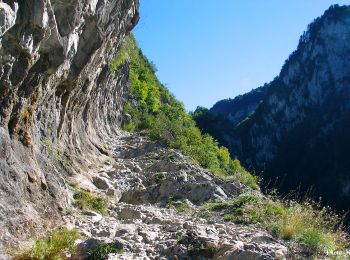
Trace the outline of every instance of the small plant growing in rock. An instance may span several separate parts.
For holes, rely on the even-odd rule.
[[[110,63],[110,69],[112,72],[116,72],[122,65],[126,63],[129,58],[129,57],[126,47],[127,49],[127,43],[128,45],[127,39],[118,51],[116,56]]]
[[[167,205],[167,208],[175,208],[178,212],[183,213],[190,213],[191,211],[191,209],[186,200],[177,201],[175,200],[170,200]]]
[[[174,160],[176,157],[176,156],[175,152],[170,150],[167,155],[170,160]]]
[[[197,212],[196,213],[197,216],[201,218],[203,218],[209,220],[213,217],[213,213],[209,210],[207,209],[204,209],[200,210]]]
[[[27,124],[31,114],[30,115],[30,110],[29,108],[25,108],[23,112],[23,114],[21,118],[22,122],[25,124]]]
[[[50,156],[51,156],[57,161],[63,165],[68,165],[69,163],[69,161],[63,158],[63,157],[60,151],[55,148],[52,142],[49,138],[45,138],[43,142],[43,143],[47,150]]]
[[[97,245],[94,249],[89,252],[88,260],[102,260],[107,259],[109,254],[119,254],[123,253],[123,249],[118,247],[116,243],[114,242],[110,243],[104,243]]]
[[[108,204],[106,200],[103,198],[97,196],[87,191],[81,189],[77,189],[74,195],[74,199],[75,199],[77,204],[80,209],[84,210],[88,209],[99,213],[103,215],[107,215],[107,209]]]
[[[137,185],[135,188],[135,192],[139,194],[142,193],[142,186],[138,184]]]
[[[71,255],[75,253],[77,247],[75,241],[81,237],[78,231],[74,229],[75,230],[62,229],[64,230],[55,231],[50,234],[49,237],[36,240],[33,246],[29,249],[15,256],[13,260],[62,260],[67,259],[67,255]]]
[[[161,172],[154,174],[154,177],[157,184],[159,184],[166,180],[167,178],[166,174]]]
[[[70,180],[66,180],[66,182],[70,187],[75,188],[78,186],[78,182]]]
[[[64,215],[69,216],[73,216],[74,215],[74,211],[71,209],[67,209],[64,211]]]

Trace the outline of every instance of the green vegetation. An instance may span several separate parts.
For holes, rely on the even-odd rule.
[[[73,216],[74,215],[74,211],[71,209],[67,209],[64,211],[64,215],[67,216]]]
[[[258,180],[257,176],[255,176],[250,173],[241,165],[240,161],[236,158],[234,160],[230,159],[229,164],[229,168],[228,175],[226,175],[222,176],[223,179],[227,181],[237,181],[246,184],[254,189],[259,189]]]
[[[25,108],[23,112],[23,114],[21,118],[21,120],[24,124],[28,124],[28,120],[29,120],[31,115],[30,110],[29,108]]]
[[[160,184],[161,183],[167,179],[166,173],[160,172],[159,173],[155,173],[154,176],[156,183]]]
[[[258,188],[257,179],[242,167],[237,160],[232,160],[227,148],[219,146],[217,142],[208,134],[203,135],[197,127],[193,119],[185,110],[183,104],[176,100],[173,96],[158,80],[155,74],[155,67],[142,53],[133,37],[129,36],[115,59],[111,63],[110,67],[113,72],[119,68],[123,61],[130,60],[130,89],[135,102],[130,102],[125,105],[123,113],[131,115],[132,120],[123,125],[124,130],[138,132],[149,135],[153,140],[160,140],[171,148],[177,149],[189,157],[203,167],[220,176],[235,176],[237,181],[240,181],[254,188]]]
[[[14,257],[15,260],[62,260],[67,259],[67,255],[73,254],[76,250],[76,246],[75,241],[80,238],[79,232],[76,230],[71,230],[66,229],[52,232],[48,238],[43,238],[36,240],[34,244],[30,249],[23,252],[19,254]]]
[[[50,156],[51,156],[57,161],[63,165],[68,165],[69,163],[62,155],[60,151],[55,148],[52,142],[49,138],[45,138],[43,142],[43,143],[47,150]]]
[[[103,215],[107,215],[107,207],[108,205],[106,200],[95,195],[87,191],[81,189],[77,189],[74,195],[74,199],[75,199],[77,204],[80,209],[84,210],[88,209],[99,213]]]
[[[123,251],[121,248],[118,248],[117,244],[112,242],[113,243],[103,243],[96,246],[93,250],[89,252],[88,260],[103,260],[108,258],[108,254],[112,254],[112,253],[116,254],[120,254],[124,252]]]
[[[320,252],[341,250],[346,246],[348,242],[346,233],[342,229],[342,219],[337,215],[331,212],[329,208],[322,208],[317,204],[310,202],[297,203],[292,201],[286,202],[270,197],[265,198],[250,194],[243,194],[230,200],[221,202],[211,202],[204,205],[200,208],[202,215],[210,215],[206,212],[216,213],[220,214],[225,220],[248,224],[252,223],[256,223],[270,231],[278,237],[287,240],[300,242],[306,245],[311,253],[320,253]]]
[[[128,54],[128,50],[125,48],[129,47],[129,46],[125,44],[121,46],[120,50],[118,50],[117,55],[112,61],[110,65],[110,70],[113,71],[117,71],[121,66],[127,62],[129,58]]]
[[[190,213],[191,211],[191,209],[186,200],[175,200],[171,199],[167,204],[167,208],[175,208],[178,212],[183,213]]]
[[[73,188],[77,188],[78,186],[78,182],[74,180],[66,180],[66,182],[69,186]]]

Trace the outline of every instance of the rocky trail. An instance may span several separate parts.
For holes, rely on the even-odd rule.
[[[104,216],[94,212],[75,209],[65,216],[66,226],[73,228],[78,228],[87,240],[80,244],[81,252],[80,257],[84,257],[89,250],[98,244],[115,242],[123,252],[119,254],[110,254],[108,259],[286,259],[288,252],[287,247],[267,233],[254,226],[241,226],[218,219],[208,220],[200,217],[197,213],[198,205],[211,200],[224,200],[244,192],[247,188],[236,183],[226,183],[209,172],[192,163],[185,157],[177,151],[167,149],[160,144],[139,136],[124,134],[118,141],[109,147],[113,152],[112,159],[108,160],[93,177],[91,182],[87,180],[76,179],[80,187],[107,197],[109,202],[108,214]],[[188,211],[180,212],[174,207],[168,207],[177,203],[187,203]]]

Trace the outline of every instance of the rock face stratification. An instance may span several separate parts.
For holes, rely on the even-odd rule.
[[[350,177],[349,173],[350,167],[348,156],[350,152],[349,104],[350,90],[350,65],[349,61],[350,51],[350,6],[332,6],[324,15],[314,21],[301,38],[297,49],[287,60],[280,73],[269,85],[267,92],[251,115],[238,123],[232,123],[229,130],[214,137],[230,148],[232,154],[237,156],[245,165],[253,168],[258,172],[263,171],[262,175],[267,183],[280,187],[282,191],[288,192],[294,189],[305,191],[312,189],[315,195],[320,196],[328,203],[342,209],[349,210],[350,194],[349,189]],[[234,107],[232,111],[226,111],[221,103],[221,109],[215,108],[215,114],[222,113],[230,125],[229,116],[238,112],[242,107]],[[202,128],[211,129],[210,125]]]
[[[0,252],[4,251],[4,245],[12,242],[17,238],[24,240],[36,231],[44,230],[50,225],[60,221],[60,214],[67,206],[66,186],[63,177],[77,173],[87,175],[105,152],[103,145],[107,140],[117,135],[121,120],[121,112],[128,79],[128,67],[121,68],[118,73],[110,73],[109,62],[115,55],[126,34],[134,27],[139,18],[137,0],[85,1],[57,0],[36,0],[26,1],[6,0],[0,2],[0,221],[1,225],[0,240]]]

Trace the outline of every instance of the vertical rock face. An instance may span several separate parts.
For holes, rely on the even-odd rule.
[[[323,197],[327,202],[345,209],[349,209],[350,195],[349,189],[350,177],[350,166],[348,156],[350,152],[350,126],[350,102],[350,6],[335,6],[327,10],[323,16],[315,20],[309,27],[307,32],[301,37],[298,48],[289,58],[283,67],[279,76],[271,82],[266,94],[262,101],[251,116],[230,129],[226,134],[224,143],[230,147],[231,152],[239,157],[246,166],[251,166],[259,171],[263,170],[264,179],[271,184],[277,184],[286,192],[299,187],[302,191],[313,188],[317,195]],[[229,113],[235,114],[237,109]]]
[[[14,10],[7,4],[2,2],[0,2],[0,35],[2,36],[8,29],[14,25],[16,17],[15,12],[16,14],[16,8],[19,6],[13,6],[15,7]]]
[[[3,242],[8,243],[15,235],[25,239],[26,235],[52,222],[59,221],[59,211],[64,209],[67,202],[65,188],[62,176],[71,174],[75,171],[88,172],[88,168],[104,150],[103,143],[117,134],[121,120],[121,110],[128,79],[128,67],[121,68],[117,74],[109,72],[109,62],[115,55],[126,34],[134,27],[138,20],[138,0],[89,0],[83,1],[73,0],[5,0],[0,3],[0,219],[1,226],[0,245],[1,252]]]

